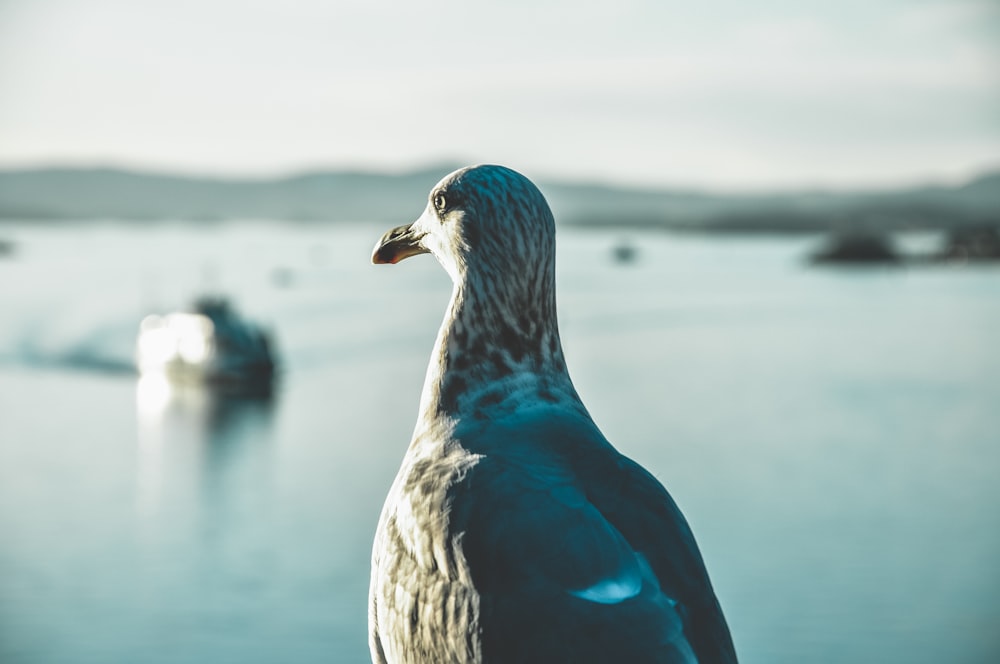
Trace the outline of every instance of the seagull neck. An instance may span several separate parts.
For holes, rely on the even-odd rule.
[[[499,289],[467,288],[460,280],[455,287],[431,357],[422,398],[421,413],[427,420],[471,414],[476,417],[494,417],[505,412],[511,412],[528,403],[579,401],[567,371],[558,331],[553,283],[533,290],[539,297],[498,298]]]

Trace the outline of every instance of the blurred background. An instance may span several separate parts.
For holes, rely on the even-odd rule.
[[[451,287],[430,256],[391,266],[370,266],[370,249],[384,230],[419,216],[430,188],[450,170],[472,162],[503,163],[535,179],[557,214],[560,321],[569,365],[581,395],[609,439],[665,483],[693,525],[743,663],[1000,662],[1000,5],[991,0],[688,2],[468,2],[0,0],[0,662],[367,662],[366,621],[370,544],[381,505],[410,437],[426,363]]]

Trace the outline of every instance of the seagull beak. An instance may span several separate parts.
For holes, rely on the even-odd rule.
[[[421,242],[425,233],[415,228],[415,223],[394,228],[384,234],[376,244],[372,256],[372,264],[394,264],[408,257],[420,254],[429,253],[429,251]]]

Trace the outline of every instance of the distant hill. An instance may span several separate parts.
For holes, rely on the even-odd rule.
[[[352,172],[310,173],[273,179],[192,177],[110,169],[75,169],[59,168],[11,171],[0,171],[0,218],[63,220],[76,219],[175,220],[272,219],[308,221],[384,220],[413,213],[434,183],[452,169],[443,167],[400,174]]]
[[[0,220],[194,220],[264,219],[325,222],[356,221],[403,222],[416,216],[430,187],[454,167],[449,164],[401,173],[382,173],[353,171],[315,172],[279,178],[204,178],[102,168],[50,168],[0,171]],[[878,192],[812,192],[731,195],[649,188],[631,188],[566,181],[539,182],[560,223],[592,226],[647,227],[702,231],[783,232],[856,229],[945,228],[967,225],[1000,224],[1000,173],[990,173],[958,187],[935,186]]]

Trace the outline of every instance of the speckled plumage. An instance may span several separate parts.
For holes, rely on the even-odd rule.
[[[693,537],[681,513],[663,487],[641,467],[617,452],[599,431],[577,395],[567,371],[558,332],[554,285],[555,229],[545,198],[527,178],[500,166],[476,166],[454,172],[432,190],[425,213],[412,225],[391,230],[377,244],[372,261],[391,264],[417,253],[433,253],[452,277],[454,290],[430,360],[413,437],[381,514],[373,549],[369,618],[371,654],[375,662],[736,662],[729,633]]]

